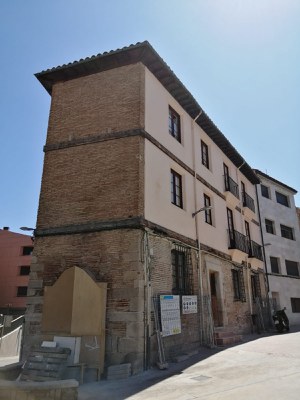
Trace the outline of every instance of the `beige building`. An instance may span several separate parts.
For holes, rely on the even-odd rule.
[[[255,186],[260,181],[242,157],[210,119],[193,97],[147,41],[39,73],[37,77],[52,97],[37,225],[35,233],[35,246],[29,290],[25,349],[44,338],[67,333],[59,331],[59,327],[43,330],[41,320],[47,326],[48,313],[43,313],[43,287],[54,285],[64,271],[76,265],[91,275],[94,281],[107,284],[105,365],[132,363],[133,373],[142,370],[158,359],[152,304],[157,305],[158,328],[163,334],[163,343],[167,357],[197,349],[204,343],[212,343],[214,327],[238,333],[249,332],[252,328],[252,314],[257,314],[257,303],[265,294],[261,241]]]
[[[297,192],[296,190],[266,174],[256,169],[255,171],[261,181],[258,191],[259,202],[266,260],[270,297],[275,300],[275,308],[281,308],[286,307],[286,312],[291,325],[300,324],[300,235],[297,212],[295,205],[294,197]]]

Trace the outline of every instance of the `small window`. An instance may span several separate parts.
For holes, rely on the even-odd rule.
[[[27,295],[27,286],[20,286],[18,287],[17,288],[17,296],[20,297],[26,297]]]
[[[29,275],[30,273],[30,266],[21,266],[20,269],[20,275],[25,276],[25,275]]]
[[[205,209],[205,222],[211,225],[212,225],[212,211],[211,209],[207,209],[206,211]],[[210,207],[211,205],[211,201],[210,197],[205,194],[204,195],[204,206],[206,207]]]
[[[271,272],[275,274],[280,274],[279,263],[279,259],[276,257],[274,257],[270,256]]]
[[[298,263],[294,261],[286,260],[285,261],[287,273],[287,275],[294,276],[299,276],[299,274]]]
[[[273,221],[266,219],[265,220],[266,232],[271,234],[275,234],[274,223]]]
[[[201,139],[201,151],[202,163],[208,170],[209,168],[209,158],[208,147]]]
[[[172,170],[171,171],[171,203],[181,208],[183,208],[182,194],[182,178],[179,174]]]
[[[174,138],[180,142],[181,142],[181,136],[180,121],[180,117],[178,113],[171,107],[169,105],[169,132]]]
[[[172,250],[171,254],[172,260],[172,293],[175,294],[182,294],[180,295],[192,294],[192,270],[191,261],[190,250],[184,247],[180,246],[176,246],[176,249]]]
[[[295,313],[300,313],[300,298],[291,298],[291,304],[292,312]]]
[[[280,225],[281,229],[281,236],[288,239],[293,240],[294,240],[294,235],[293,228],[292,228],[284,225]]]
[[[22,250],[22,255],[31,255],[33,251],[33,246],[24,246]]]
[[[269,188],[266,186],[261,184],[261,193],[263,197],[268,198],[270,199],[270,195]]]
[[[287,207],[289,207],[289,204],[288,197],[285,195],[276,191],[276,193],[275,191],[277,203],[281,204]]]
[[[233,292],[235,301],[241,301],[245,302],[246,300],[245,290],[244,281],[243,270],[232,269],[233,290]]]
[[[253,275],[251,275],[251,282],[252,294],[253,300],[255,303],[257,298],[261,298],[261,293],[260,282],[259,275],[257,274]]]

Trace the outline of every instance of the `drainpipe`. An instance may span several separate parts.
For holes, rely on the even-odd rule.
[[[197,246],[197,253],[198,263],[197,267],[198,277],[200,309],[199,316],[199,326],[200,344],[203,345],[203,328],[204,318],[203,295],[203,283],[202,270],[201,253],[201,249],[199,237],[198,222],[198,216],[197,214],[194,216],[195,220],[195,230]],[[204,110],[201,109],[195,118],[191,122],[192,146],[193,147],[192,156],[194,176],[193,182],[194,184],[194,210],[197,210],[198,199],[197,198],[197,185],[196,162],[196,157],[195,140],[194,125],[196,121],[200,116]]]
[[[260,228],[262,244],[262,248],[264,261],[265,277],[266,276],[265,282],[267,297],[269,297],[270,291],[269,280],[268,275],[266,258],[265,251],[265,245],[263,236],[262,223],[260,209],[259,202],[257,185],[255,185],[256,193],[257,205],[258,213]]]
[[[249,300],[250,312],[251,316],[253,313],[253,305],[251,289],[251,275],[250,270],[248,267],[248,254],[245,259],[246,265],[246,269],[248,288]],[[243,234],[246,234],[245,227],[245,220],[243,216],[243,208],[242,199],[240,199],[241,218],[242,224],[242,230]],[[238,172],[243,166],[246,162],[244,159],[243,160],[242,164],[238,167],[236,169],[236,173],[237,183],[239,183]]]

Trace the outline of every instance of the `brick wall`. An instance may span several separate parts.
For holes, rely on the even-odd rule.
[[[140,246],[142,234],[140,230],[116,230],[96,233],[46,237],[36,239],[35,255],[33,259],[26,320],[25,335],[25,354],[32,345],[39,342],[43,336],[41,332],[42,301],[43,285],[51,286],[66,268],[76,265],[89,271],[99,281],[108,283],[107,302],[106,347],[107,356],[106,361],[107,365],[125,362],[130,358],[135,362],[136,367],[142,369],[144,345],[143,314],[144,310],[144,278],[140,252]]]
[[[97,134],[104,134],[108,132],[115,132],[144,127],[144,66],[140,63],[136,64],[130,65],[55,84],[52,91],[52,99],[46,144],[49,145]]]
[[[45,228],[114,219],[127,218],[139,215],[143,215],[144,191],[139,189],[143,186],[143,153],[144,145],[143,138],[136,136],[62,149],[47,152],[45,156],[42,186],[40,198],[37,228]]]

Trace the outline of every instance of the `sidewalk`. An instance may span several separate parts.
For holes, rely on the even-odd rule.
[[[126,379],[115,381],[102,381],[83,385],[79,387],[79,400],[121,400],[125,399],[140,400],[160,400],[167,399],[178,400],[207,399],[214,394],[213,400],[227,398],[225,394],[228,393],[228,399],[248,399],[255,400],[272,397],[260,387],[260,394],[254,392],[255,386],[266,380],[266,387],[276,387],[276,381],[271,381],[272,377],[287,371],[297,380],[298,394],[293,397],[288,397],[286,393],[279,392],[279,397],[274,393],[272,399],[298,399],[300,387],[300,331],[300,327],[293,327],[289,334],[278,334],[274,331],[262,334],[254,334],[245,336],[242,344],[226,348],[216,348],[212,349],[202,348],[198,354],[180,363],[171,363],[167,370],[152,369]],[[249,386],[250,398],[243,392]],[[291,390],[293,390],[293,385],[289,383]],[[284,378],[280,374],[280,379]]]

